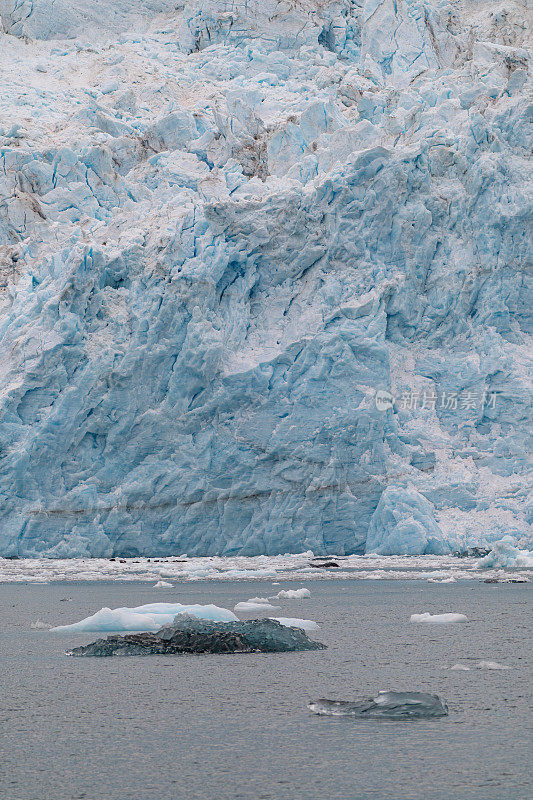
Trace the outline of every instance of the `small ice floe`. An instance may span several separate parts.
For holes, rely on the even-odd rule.
[[[303,587],[295,590],[281,590],[275,597],[278,599],[302,599],[311,597],[311,592],[306,588]]]
[[[53,627],[51,631],[84,632],[109,631],[156,631],[163,625],[172,623],[177,615],[188,615],[201,619],[222,622],[238,621],[238,617],[229,610],[212,605],[183,605],[179,603],[153,603],[135,607],[123,607],[115,609],[104,607],[94,614],[76,623]]]
[[[47,630],[51,627],[42,620],[38,619],[31,623],[30,628],[34,630]]]
[[[432,614],[427,611],[421,614],[412,614],[410,617],[410,623],[431,623],[438,624],[461,623],[465,623],[469,621],[467,617],[463,614],[457,613]]]
[[[315,630],[319,629],[319,625],[315,621],[306,619],[280,617],[276,618],[271,617],[270,619],[272,619],[278,622],[282,625],[288,627],[294,627],[302,629],[306,631],[311,630]]]
[[[432,718],[446,716],[448,712],[446,703],[442,702],[438,696],[419,692],[407,692],[381,691],[375,697],[354,701],[340,701],[324,699],[313,701],[307,706],[314,714],[333,716],[349,716],[361,719],[407,720]]]
[[[427,582],[431,583],[440,584],[449,584],[454,583],[456,582],[456,578],[452,576],[449,577],[443,578],[429,578],[428,577]]]
[[[276,610],[280,608],[279,606],[275,606],[271,604],[268,598],[255,597],[245,601],[241,601],[234,606],[235,611],[245,612],[268,611]]]
[[[153,588],[173,588],[173,584],[169,582],[162,580],[160,580],[155,583]]]
[[[510,666],[503,665],[493,661],[481,660],[473,666],[478,669],[493,670],[503,670],[510,669]],[[451,670],[462,671],[470,671],[471,667],[459,663],[454,665],[450,668]]]

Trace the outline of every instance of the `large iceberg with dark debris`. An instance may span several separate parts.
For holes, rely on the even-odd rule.
[[[298,627],[286,626],[275,620],[256,619],[247,621],[215,622],[191,616],[178,615],[173,622],[165,625],[155,632],[127,634],[125,635],[115,634],[88,644],[74,648],[69,654],[75,656],[92,656],[103,657],[110,656],[187,654],[262,653],[293,652],[326,649],[325,644],[309,639],[306,633]]]
[[[0,551],[1,555],[92,556],[313,553],[445,553],[509,536],[527,548],[526,472],[531,404],[528,377],[531,329],[526,300],[531,239],[531,186],[528,157],[532,145],[527,0],[280,0],[99,0],[0,0]]]

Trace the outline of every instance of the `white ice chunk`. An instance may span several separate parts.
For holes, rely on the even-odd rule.
[[[311,592],[306,588],[303,587],[295,590],[281,590],[275,597],[279,599],[302,599],[311,597]]]
[[[501,539],[492,544],[492,549],[490,553],[477,562],[477,566],[483,568],[498,568],[533,567],[533,551],[525,550],[521,550],[516,546],[515,539],[510,535],[506,535]]]
[[[271,617],[271,619],[274,619],[279,622],[283,625],[287,627],[296,627],[308,631],[312,630],[316,630],[320,627],[315,621],[306,619],[293,618],[279,617],[277,618]]]
[[[492,670],[506,670],[511,668],[494,661],[481,660],[475,664],[475,667],[479,669]],[[452,670],[459,671],[470,671],[471,667],[458,663],[449,668]]]
[[[420,614],[412,614],[410,618],[410,622],[415,623],[434,623],[438,624],[459,623],[464,623],[469,621],[467,617],[464,614],[456,613],[431,614],[428,611]]]
[[[220,622],[238,621],[237,617],[230,610],[212,605],[183,605],[179,603],[154,603],[131,608],[123,607],[115,609],[104,607],[94,614],[76,623],[53,627],[53,631],[85,632],[106,631],[155,631],[165,624],[171,623],[177,614],[188,614],[197,618]]]
[[[271,611],[280,608],[271,604],[267,598],[251,598],[250,600],[237,603],[234,607],[235,611],[247,612],[264,611]]]
[[[154,584],[154,588],[173,588],[173,584],[169,582],[163,580],[159,580]]]

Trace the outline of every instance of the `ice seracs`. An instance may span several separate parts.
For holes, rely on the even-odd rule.
[[[510,535],[506,535],[501,539],[493,543],[491,551],[485,556],[478,561],[478,567],[485,568],[519,568],[524,567],[533,568],[533,551],[521,549],[516,544],[516,539]]]
[[[527,484],[531,338],[527,297],[530,213],[530,34],[524,2],[502,0],[495,14],[487,2],[456,1],[226,0],[0,0],[2,89],[0,108],[0,554],[56,558],[283,554],[312,550],[315,555],[444,553],[492,543],[511,533],[528,548]],[[200,568],[188,580],[210,577]]]
[[[432,504],[413,487],[389,486],[383,492],[377,507],[371,519],[366,544],[366,552],[384,555],[401,554],[409,555],[429,553],[442,554],[450,551],[451,547],[447,544],[435,518],[435,510]]]

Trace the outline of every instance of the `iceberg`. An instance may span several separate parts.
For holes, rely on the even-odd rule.
[[[430,555],[490,546],[508,533],[529,546],[528,483],[531,327],[529,306],[531,235],[529,34],[523,2],[506,2],[504,13],[488,14],[487,3],[443,0],[282,0],[136,0],[0,0],[1,104],[0,163],[0,556],[55,559],[273,555],[313,550],[316,557],[371,554]],[[188,579],[203,579],[211,573],[191,570]]]
[[[192,617],[180,615],[173,622],[162,627],[155,633],[145,633],[110,636],[87,645],[75,648],[67,654],[75,656],[109,656],[190,654],[211,653],[215,654],[232,653],[261,653],[290,652],[326,649],[324,644],[309,639],[303,631],[285,627],[272,620],[254,620],[246,622],[211,622]]]
[[[484,569],[493,568],[518,568],[522,567],[533,568],[533,551],[527,550],[522,550],[517,547],[515,539],[510,535],[506,535],[501,539],[493,543],[491,551],[477,562],[477,566]]]
[[[154,584],[154,588],[173,588],[173,584],[169,582],[163,580],[159,580]]]
[[[494,661],[480,660],[475,666],[480,669],[491,670],[505,670],[510,669],[510,667],[499,663]]]
[[[266,598],[254,598],[247,601],[241,601],[234,606],[235,611],[245,612],[266,611],[270,611],[278,609],[280,607],[272,605]]]
[[[275,597],[278,599],[305,599],[311,597],[311,592],[306,588],[303,587],[298,589],[292,590],[281,590]]]
[[[419,692],[380,691],[375,697],[356,701],[342,701],[322,699],[310,702],[307,707],[315,714],[330,716],[350,716],[358,719],[377,720],[405,720],[426,719],[446,716],[448,712],[447,705],[436,695]]]
[[[469,621],[467,617],[463,614],[457,613],[452,613],[432,614],[428,612],[425,612],[420,614],[412,614],[410,618],[410,623],[427,623],[438,624],[461,623],[465,623]]]
[[[189,615],[199,619],[220,622],[238,621],[238,617],[229,610],[212,605],[183,605],[179,603],[153,603],[135,607],[123,607],[115,609],[104,607],[94,614],[75,623],[52,627],[51,631],[79,633],[102,631],[156,631],[163,625],[172,622],[177,615]]]

